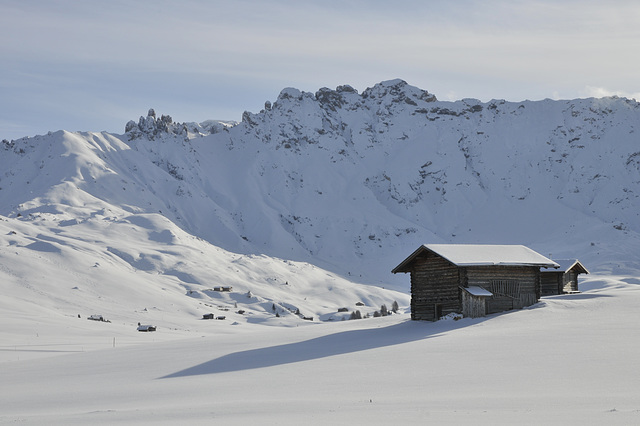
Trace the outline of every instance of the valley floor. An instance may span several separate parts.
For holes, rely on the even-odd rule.
[[[627,425],[640,423],[640,324],[637,320],[637,308],[640,304],[640,278],[593,276],[581,282],[581,294],[547,297],[531,308],[478,319],[445,320],[434,323],[410,321],[408,314],[362,320],[283,327],[248,324],[226,325],[215,333],[162,332],[111,336],[106,332],[92,333],[55,324],[27,324],[1,309],[0,354],[0,423],[34,424],[227,424],[416,424],[420,423],[477,424],[534,424]]]

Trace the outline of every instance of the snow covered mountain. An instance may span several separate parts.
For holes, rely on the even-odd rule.
[[[286,88],[259,113],[244,113],[241,122],[174,123],[170,116],[150,114],[126,125],[124,134],[57,132],[3,143],[0,155],[1,274],[6,285],[21,285],[34,294],[56,294],[59,310],[81,291],[117,310],[122,291],[162,303],[158,288],[191,296],[181,309],[197,313],[213,300],[235,305],[253,303],[262,316],[278,310],[288,314],[298,309],[323,319],[336,319],[335,308],[364,298],[369,306],[408,302],[408,277],[390,275],[390,270],[422,243],[523,243],[547,256],[580,258],[590,271],[616,273],[640,270],[637,254],[640,249],[640,137],[640,103],[622,98],[507,102],[500,100],[443,102],[401,80],[391,80],[359,93],[348,85],[312,93]],[[214,294],[209,289],[218,284],[235,286],[233,295]],[[253,298],[238,298],[251,290]],[[78,307],[88,299],[78,298]]]

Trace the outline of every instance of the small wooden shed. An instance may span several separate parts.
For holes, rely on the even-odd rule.
[[[464,317],[469,317],[474,318],[486,316],[486,299],[493,296],[493,293],[479,286],[471,286],[469,287],[460,287],[461,291],[462,313]]]
[[[578,287],[578,274],[589,274],[589,271],[580,263],[578,259],[558,259],[554,261],[560,266],[557,268],[543,267],[541,270],[541,296],[556,295],[566,293],[574,293],[579,292]]]
[[[411,273],[411,315],[413,320],[429,320],[434,321],[450,313],[463,313],[463,315],[476,317],[532,305],[537,302],[540,296],[540,267],[560,267],[557,263],[522,245],[437,244],[426,244],[421,246],[395,268],[391,273]]]

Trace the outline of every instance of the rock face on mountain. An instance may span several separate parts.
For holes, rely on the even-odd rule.
[[[38,164],[41,171],[57,176],[52,185],[42,182],[35,194],[1,192],[0,214],[14,216],[46,209],[89,218],[91,208],[66,210],[58,206],[70,202],[51,189],[68,181],[89,198],[130,211],[161,214],[188,233],[232,252],[265,255],[313,263],[361,282],[406,288],[407,277],[393,276],[388,272],[421,243],[523,243],[546,255],[580,258],[591,271],[640,269],[636,254],[640,248],[640,103],[620,98],[507,102],[499,99],[484,103],[471,98],[448,103],[399,79],[376,84],[360,93],[346,85],[311,93],[285,88],[273,103],[266,101],[264,110],[257,113],[244,112],[241,123],[175,124],[168,115],[156,119],[155,112],[127,124],[125,135],[56,134],[4,143],[2,187],[39,178],[25,175],[20,163]],[[70,155],[63,173],[51,156]]]
[[[172,117],[168,115],[163,115],[158,119],[154,109],[149,109],[148,113],[146,117],[141,116],[137,123],[131,119],[125,126],[125,132],[130,140],[144,137],[153,141],[158,136],[167,134],[176,135],[188,140],[195,137],[199,137],[219,132],[225,130],[237,124],[236,122],[227,122],[211,120],[201,123],[174,123]]]

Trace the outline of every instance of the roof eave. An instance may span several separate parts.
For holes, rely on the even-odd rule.
[[[405,269],[407,265],[409,265],[413,260],[416,257],[425,250],[430,250],[424,244],[419,247],[410,255],[391,271],[393,274],[400,273],[406,273],[411,272],[410,269]]]
[[[583,266],[579,260],[577,260],[567,269],[566,273],[567,272],[577,266],[583,272],[577,272],[580,273],[589,274],[589,271]]]

